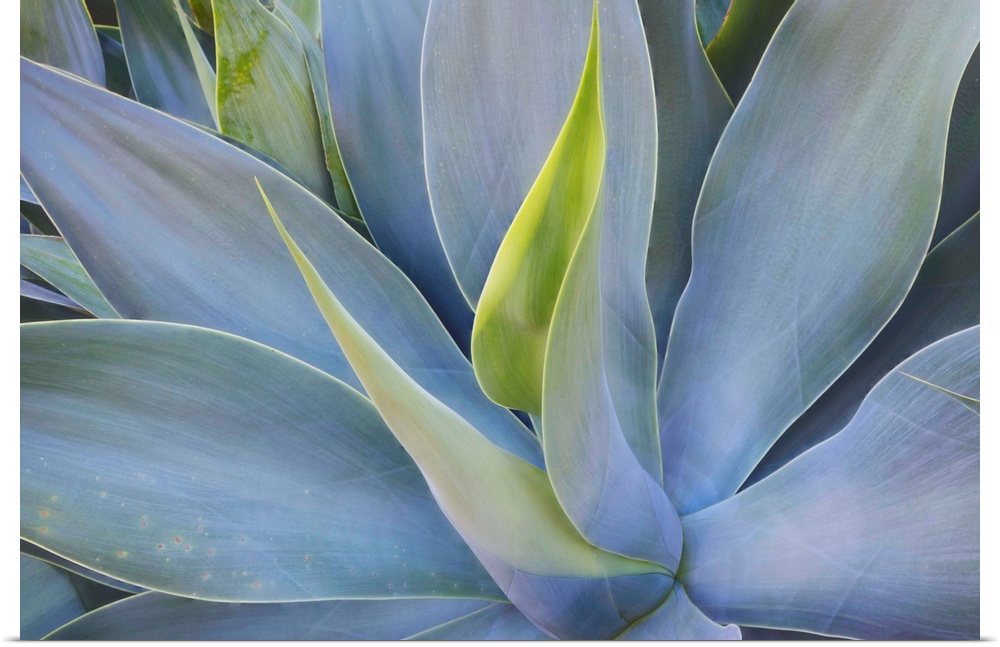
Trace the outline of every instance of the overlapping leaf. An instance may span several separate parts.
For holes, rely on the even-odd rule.
[[[796,2],[779,28],[749,89],[734,114],[709,167],[694,220],[692,277],[677,307],[658,395],[666,490],[682,514],[706,507],[734,493],[777,437],[854,361],[902,303],[928,250],[939,200],[948,121],[955,90],[979,36],[976,2],[892,4]]]
[[[697,606],[716,621],[796,629],[818,633],[872,639],[930,638],[967,639],[979,636],[979,415],[925,381],[969,398],[979,398],[979,327],[952,335],[924,349],[900,365],[873,389],[850,424],[842,431],[733,498],[684,518],[686,545],[681,577]]]
[[[105,84],[105,72],[104,61],[96,32],[82,0],[35,0],[20,3],[20,54],[30,59],[65,70],[101,86]]]

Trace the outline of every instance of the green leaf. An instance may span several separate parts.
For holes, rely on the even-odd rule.
[[[640,0],[639,5],[647,40],[650,44],[650,56],[656,93],[658,148],[657,183],[646,268],[646,286],[655,327],[658,363],[661,368],[676,304],[689,278],[691,265],[691,223],[707,167],[721,135],[733,111],[732,105],[709,63],[694,27],[694,7],[691,0],[664,2],[657,0]],[[698,2],[699,13],[706,3]]]
[[[151,589],[211,600],[279,601],[408,595],[503,598],[437,507],[415,465],[394,440],[370,402],[339,381],[273,349],[217,331],[173,324],[103,320],[25,325],[21,337],[21,533],[24,538],[100,573]]]
[[[352,219],[360,220],[360,213],[340,157],[339,147],[333,125],[330,103],[326,85],[326,72],[322,49],[315,36],[297,15],[278,0],[275,6],[275,14],[285,22],[297,36],[303,46],[309,76],[322,137],[325,156],[325,163],[331,178],[338,209]],[[316,8],[316,20],[318,21],[318,0],[309,0]]]
[[[599,60],[600,50],[595,9],[592,37],[577,96],[548,158],[512,223],[498,251],[478,304],[472,338],[472,358],[478,380],[489,398],[505,406],[535,413],[542,411],[542,386],[546,344],[558,293],[564,282],[570,261],[587,223],[598,204],[606,158],[606,144],[603,122]]]
[[[59,73],[22,60],[21,170],[95,282],[122,317],[195,324],[244,336],[293,355],[358,388],[360,384],[330,333],[261,203],[252,178],[257,177],[267,184],[274,204],[288,214],[286,224],[325,276],[347,278],[338,281],[339,295],[377,342],[429,392],[470,421],[494,442],[533,463],[542,465],[539,443],[509,411],[490,402],[480,390],[472,368],[413,285],[404,275],[311,193],[268,166],[211,135],[141,105],[81,83]],[[92,137],[95,127],[105,133],[100,139]]]
[[[190,48],[182,21],[188,20],[175,0],[118,0],[116,4],[122,36],[135,96],[143,103],[172,115],[215,128],[214,97],[203,93],[195,55],[205,59],[200,47]]]
[[[57,237],[21,235],[21,265],[37,274],[95,316],[101,318],[119,318],[118,314],[93,282],[63,239]]]
[[[738,104],[743,96],[776,29],[792,4],[793,0],[732,0],[724,21],[716,36],[705,48],[712,65],[733,103]]]
[[[100,86],[105,85],[105,67],[100,45],[89,15],[82,0],[33,0],[20,3],[20,54],[37,62],[65,70]]]
[[[399,640],[483,608],[490,608],[497,603],[479,600],[434,598],[424,599],[352,600],[299,603],[229,604],[193,600],[156,593],[146,593],[95,611],[63,627],[47,637],[54,640],[248,640]]]
[[[695,12],[697,31],[700,42],[703,46],[707,46],[716,36],[730,7],[731,0],[695,0]]]
[[[749,484],[757,482],[809,448],[830,437],[848,424],[872,387],[896,365],[920,349],[936,341],[980,322],[980,249],[979,218],[978,214],[935,247],[926,258],[906,299],[886,326],[844,374],[804,413],[779,438],[748,479]]]
[[[586,0],[562,0],[553,3],[519,2],[513,10],[508,4],[452,1],[433,3],[428,14],[422,73],[422,91],[426,172],[435,219],[449,259],[469,301],[477,303],[499,247],[560,134],[579,87],[588,46],[593,3]],[[648,53],[637,6],[633,3],[599,3],[603,47],[601,60],[607,154],[602,196],[602,279],[605,308],[603,316],[606,373],[615,408],[629,444],[644,468],[658,479],[660,472],[653,386],[656,372],[655,337],[646,297],[644,252],[648,244],[656,170],[656,110]],[[540,356],[531,359],[536,387],[540,384]],[[539,412],[537,391],[532,397]],[[545,339],[536,340],[539,352]]]
[[[721,501],[735,492],[776,439],[858,357],[903,302],[927,252],[939,202],[948,122],[956,87],[979,37],[976,2],[871,5],[865,2],[817,3],[795,3],[779,28],[746,95],[734,113],[710,164],[693,224],[693,275],[677,307],[658,395],[666,490],[682,515]]]
[[[979,331],[978,326],[938,341],[901,364],[872,390],[847,428],[735,497],[683,519],[686,543],[680,578],[697,606],[717,621],[767,626],[864,639],[976,639],[980,631],[980,477],[979,416],[950,396],[905,375],[917,375],[952,392],[979,398]]]
[[[662,567],[603,551],[586,542],[563,512],[544,471],[494,445],[466,420],[419,387],[358,324],[288,234],[268,202],[273,220],[295,259],[319,307],[385,422],[420,468],[438,504],[510,600],[536,623],[559,637],[578,637],[590,629],[609,630],[632,614],[645,612],[657,598],[643,599],[639,610],[611,594],[623,579],[633,586],[638,574],[653,583],[643,593],[666,580]],[[585,611],[596,627],[581,626],[580,613]]]
[[[214,19],[212,5],[212,0],[186,0],[193,16],[201,29],[210,34],[214,34]]]
[[[462,350],[468,355],[473,314],[457,283],[441,243],[431,211],[424,168],[420,82],[421,51],[428,0],[370,0],[366,2],[327,2],[323,4],[323,43],[326,66],[326,84],[343,162],[357,196],[358,206],[380,250],[408,275],[431,305]]]
[[[217,105],[221,131],[258,149],[282,163],[307,187],[317,195],[332,203],[335,198],[326,165],[321,132],[303,45],[291,30],[259,3],[236,0],[215,0],[213,4],[217,55]]]
[[[316,42],[320,35],[321,26],[320,9],[320,0],[277,0],[281,2],[297,16],[307,30],[314,42]]]

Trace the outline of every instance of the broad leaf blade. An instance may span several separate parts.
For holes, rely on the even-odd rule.
[[[411,640],[478,640],[548,640],[550,637],[533,624],[512,604],[495,603],[407,638]]]
[[[36,558],[21,553],[20,558],[20,640],[37,640],[60,626],[77,618],[92,609],[127,595],[121,591],[116,591],[82,578]]]
[[[316,302],[390,429],[421,469],[439,505],[509,599],[534,622],[559,637],[575,638],[596,631],[612,632],[625,618],[642,615],[658,597],[635,599],[616,600],[614,593],[619,587],[638,587],[647,595],[669,580],[661,567],[599,550],[584,540],[562,510],[543,471],[491,443],[467,421],[418,386],[356,322],[288,234],[268,202],[274,222],[300,268]]]
[[[542,408],[543,447],[548,475],[560,504],[578,530],[590,542],[609,551],[659,564],[673,573],[680,558],[682,540],[679,519],[659,486],[637,461],[625,439],[606,378],[601,277],[601,216],[600,186],[605,162],[600,84],[600,32],[595,9],[590,47],[578,96],[552,154],[502,244],[482,298],[477,318],[486,313],[496,269],[506,269],[522,260],[509,252],[514,243],[529,251],[525,255],[526,275],[554,280],[557,292],[543,349]],[[558,245],[570,247],[566,268],[530,268],[532,250]],[[519,330],[499,334],[515,347],[526,342],[516,339]],[[502,370],[498,356],[487,369]],[[558,195],[561,190],[574,195],[571,199]],[[516,323],[529,317],[511,317]],[[517,356],[507,349],[507,358]]]
[[[893,318],[874,341],[840,378],[779,438],[748,479],[749,484],[755,483],[809,448],[830,437],[849,423],[870,389],[896,365],[923,347],[956,332],[978,324],[980,320],[980,249],[979,218],[978,214],[934,248],[926,258],[906,299]]]
[[[199,47],[196,52],[190,48],[181,21],[188,20],[174,0],[119,0],[116,4],[129,71],[135,95],[142,103],[175,116],[215,128],[216,122],[208,100],[215,100],[202,91],[198,68],[192,54],[203,56]]]
[[[353,385],[360,386],[329,331],[260,201],[253,178],[265,181],[274,204],[288,214],[287,224],[325,276],[339,277],[340,296],[372,335],[424,388],[470,420],[496,443],[540,466],[542,455],[534,438],[510,412],[493,404],[481,393],[471,367],[412,284],[376,250],[308,191],[259,161],[216,138],[155,111],[24,61],[22,69],[22,170],[91,277],[121,316],[201,325],[248,337],[293,355]],[[107,135],[92,137],[96,127]]]
[[[935,245],[949,235],[980,209],[980,97],[979,80],[980,74],[979,51],[978,46],[969,61],[958,88],[953,107],[948,135],[941,203],[931,246]]]
[[[37,62],[60,68],[100,86],[105,84],[105,72],[104,61],[96,32],[82,0],[33,0],[20,3],[20,54]]]
[[[730,7],[731,0],[695,0],[695,12],[698,36],[703,47],[707,47],[717,34]]]
[[[27,325],[21,329],[21,533],[24,538],[97,571],[147,588],[211,600],[286,601],[334,598],[432,595],[498,598],[500,594],[439,511],[412,461],[393,439],[369,401],[340,382],[271,348],[216,331],[172,324],[107,320]]]
[[[107,587],[128,593],[144,593],[146,589],[109,577],[54,554],[33,543],[20,539],[20,550],[23,555],[28,555],[64,570]]]
[[[650,56],[656,93],[658,148],[657,183],[646,270],[646,283],[655,329],[658,363],[661,368],[677,301],[689,278],[691,265],[691,225],[697,200],[709,162],[733,108],[707,59],[694,27],[693,1],[665,2],[658,0],[640,0],[639,5],[647,40],[650,44]],[[710,3],[698,2],[699,26],[702,7]],[[729,0],[721,7],[724,15]]]
[[[741,639],[741,631],[739,627],[732,624],[725,626],[717,624],[707,617],[701,611],[690,599],[681,582],[676,582],[668,598],[654,611],[648,616],[636,622],[616,638],[622,640],[737,640]]]
[[[902,373],[919,375],[956,393],[979,397],[979,327],[950,336],[924,349],[898,367],[874,388],[845,430],[733,498],[683,519],[686,543],[681,576],[695,604],[716,621],[787,628],[831,635],[873,639],[970,639],[979,636],[979,416],[949,396]]]
[[[694,222],[692,277],[679,303],[668,346],[658,403],[667,491],[682,515],[710,505],[734,493],[774,441],[862,352],[903,301],[927,252],[939,201],[947,126],[955,89],[978,38],[977,3],[879,4],[802,2],[792,7],[772,41],[753,83],[734,114],[709,167]]]
[[[118,314],[103,296],[62,238],[30,235],[21,235],[20,263],[71,298],[88,311],[100,318],[119,318]]]
[[[259,3],[234,0],[215,0],[213,4],[217,59],[217,106],[221,131],[258,149],[282,163],[315,194],[333,203],[333,187],[327,170],[315,102],[302,43],[289,28]]]
[[[321,602],[261,604],[231,604],[200,601],[148,592],[89,614],[49,635],[52,640],[345,640],[398,640],[497,603],[479,600],[434,598],[422,599],[325,601]]]
[[[411,278],[430,303],[463,351],[468,352],[473,313],[460,291],[438,235],[431,210],[424,169],[420,83],[421,50],[428,5],[427,0],[372,0],[350,3],[327,1],[323,3],[323,42],[326,65],[326,83],[340,152],[361,212],[379,249]]]
[[[63,295],[44,286],[22,278],[20,281],[20,296],[44,302],[65,307],[83,312],[79,304]]]

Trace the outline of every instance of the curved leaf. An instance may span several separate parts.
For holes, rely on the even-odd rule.
[[[793,629],[866,639],[967,639],[979,636],[979,416],[948,395],[903,374],[909,374],[969,397],[979,398],[979,327],[937,341],[900,365],[874,388],[845,430],[733,498],[683,519],[686,542],[681,578],[695,603],[714,620]]]
[[[706,45],[706,54],[734,105],[739,103],[751,80],[765,50],[779,24],[792,5],[793,0],[732,0],[724,21],[714,39]]]
[[[704,615],[691,601],[682,585],[678,581],[674,586],[669,597],[654,611],[648,616],[634,623],[616,638],[622,640],[737,640],[742,637],[740,627],[731,624],[724,627],[717,624]]]
[[[935,245],[953,232],[973,214],[979,212],[980,206],[980,99],[979,78],[980,74],[979,51],[978,45],[967,65],[957,91],[950,121],[940,209],[932,243]]]
[[[357,323],[285,230],[269,202],[267,206],[282,237],[299,266],[315,300],[389,428],[421,469],[439,505],[505,594],[532,621],[558,637],[574,638],[600,631],[611,631],[626,618],[640,616],[659,598],[634,595],[636,586],[647,594],[665,580],[662,567],[603,551],[586,542],[563,512],[543,471],[494,445],[464,419],[418,386]],[[616,600],[615,589],[626,588],[618,597],[632,593],[631,599]]]
[[[20,539],[20,550],[23,555],[27,555],[50,564],[85,579],[95,582],[104,586],[128,593],[144,593],[146,589],[109,577],[54,554],[33,543]]]
[[[37,274],[95,316],[101,318],[119,318],[118,313],[106,300],[63,239],[57,237],[22,235],[20,241],[20,264]]]
[[[701,43],[706,47],[716,36],[723,22],[731,4],[731,0],[696,0],[695,4],[697,32]]]
[[[428,0],[370,0],[350,3],[326,1],[322,5],[323,39],[328,89],[338,144],[360,210],[380,250],[406,273],[426,297],[463,351],[468,352],[473,313],[460,291],[439,238],[431,211],[424,169],[424,148],[421,129],[420,62]]]
[[[105,67],[106,79],[106,87],[111,91],[126,97],[132,92],[132,87],[130,75],[124,49],[120,41],[120,34],[117,28],[110,28],[102,29],[98,28],[97,33],[98,39],[101,49]],[[117,40],[107,29],[114,29],[118,36]]]
[[[978,324],[980,320],[980,251],[979,218],[978,214],[934,248],[926,258],[904,303],[875,340],[839,379],[780,437],[748,479],[748,485],[757,482],[809,448],[832,436],[848,423],[871,388],[896,365],[921,348],[958,331]]]
[[[303,46],[293,32],[259,3],[240,0],[213,0],[217,63],[216,101],[221,132],[246,143],[274,158],[290,170],[311,191],[330,202],[335,199],[326,163],[318,117]]]
[[[430,598],[426,599],[359,600],[266,604],[234,604],[206,602],[154,593],[146,593],[92,612],[48,635],[51,640],[294,640],[398,640],[482,608],[489,608],[495,603],[479,600]]]
[[[57,292],[28,280],[20,279],[20,296],[81,311],[83,310],[78,303]]]
[[[871,4],[863,2],[804,2],[794,4],[775,36],[752,85],[734,113],[710,165],[694,219],[692,277],[677,307],[658,395],[666,490],[682,515],[712,504],[734,493],[780,434],[856,359],[902,303],[927,252],[939,201],[948,121],[955,90],[979,34],[975,1]]]
[[[691,0],[664,2],[657,0],[640,0],[639,5],[650,53],[656,96],[658,155],[656,194],[646,267],[646,286],[655,327],[658,362],[661,367],[677,302],[689,278],[691,265],[691,224],[697,200],[711,156],[733,110],[732,105],[709,63],[694,27],[694,6]],[[699,14],[705,3],[698,1]]]
[[[205,57],[199,48],[191,49],[181,21],[188,20],[175,0],[120,0],[115,3],[133,89],[138,100],[145,104],[178,117],[214,128],[216,124],[214,113],[214,96],[205,94],[202,88],[198,68],[193,55]]]
[[[27,325],[21,335],[21,533],[24,538],[96,571],[148,588],[212,600],[288,601],[331,598],[435,595],[503,599],[438,509],[417,469],[392,437],[369,402],[358,393],[317,370],[265,346],[216,331],[172,324],[104,320]]]
[[[550,153],[573,103],[586,57],[593,3],[586,0],[539,3],[529,1],[499,4],[455,0],[434,3],[429,11],[423,51],[422,88],[426,169],[434,214],[449,260],[469,301],[477,304],[496,252]],[[613,402],[630,446],[645,469],[658,478],[661,472],[654,415],[655,339],[645,291],[644,274],[656,170],[655,105],[649,59],[638,9],[634,2],[598,3],[604,46],[601,59],[607,153],[602,192],[602,283],[604,287],[605,367]]]
[[[480,391],[472,369],[411,282],[312,194],[261,162],[206,133],[150,109],[27,62],[22,62],[22,171],[102,293],[122,316],[202,325],[247,337],[296,356],[355,386],[361,386],[337,346],[261,203],[252,178],[262,178],[275,205],[288,213],[287,224],[325,276],[337,277],[341,298],[384,349],[428,391],[469,420],[496,443],[540,465],[542,452],[528,430],[508,411],[491,403]]]
[[[530,276],[555,281],[550,327],[545,333],[541,402],[544,454],[549,478],[560,504],[579,532],[591,543],[612,552],[657,563],[673,573],[680,558],[682,538],[679,518],[656,481],[643,469],[628,446],[617,416],[605,373],[602,315],[600,186],[604,160],[604,146],[600,84],[600,37],[596,9],[591,40],[579,94],[552,154],[502,244],[482,297],[476,323],[487,312],[497,270],[512,268]],[[505,296],[499,307],[514,311],[524,304],[535,307],[537,284],[523,288],[525,281]],[[504,348],[502,344],[527,345],[532,339],[516,339],[524,330],[500,331],[501,350],[487,369],[502,371],[499,354],[516,363],[517,353]],[[513,316],[501,325],[542,317]],[[565,267],[551,267],[566,254]],[[537,255],[539,248],[550,247],[547,257]],[[474,335],[473,360],[477,359]],[[516,267],[523,260],[525,269]]]
[[[533,624],[512,604],[495,603],[438,626],[408,637],[411,640],[478,640],[548,640],[549,636]]]
[[[38,559],[22,554],[20,558],[20,640],[37,640],[62,625],[82,615],[88,611],[77,592],[69,573]]]
[[[334,194],[339,210],[348,216],[349,220],[360,220],[360,214],[339,153],[339,147],[333,125],[331,108],[326,85],[326,73],[322,47],[313,32],[318,30],[319,10],[318,0],[308,0],[297,2],[298,10],[309,16],[310,6],[315,7],[316,30],[306,26],[298,15],[285,4],[278,0],[275,5],[275,14],[289,26],[302,44],[319,123],[325,155],[325,163],[333,183]]]
[[[20,54],[37,62],[60,68],[100,86],[105,85],[105,72],[104,61],[97,35],[83,0],[35,0],[20,3]]]

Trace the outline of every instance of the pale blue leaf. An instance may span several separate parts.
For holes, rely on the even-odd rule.
[[[949,129],[941,203],[932,245],[936,244],[956,229],[972,215],[980,210],[980,73],[979,50],[978,46],[969,61],[958,88],[953,107]]]
[[[19,176],[20,182],[20,201],[27,202],[38,205],[38,201],[24,180],[23,176]]]
[[[709,619],[692,603],[683,586],[678,581],[674,586],[668,598],[653,612],[632,624],[615,638],[622,640],[738,640],[742,637],[740,628],[735,625],[722,626]]]
[[[91,580],[106,587],[117,589],[129,593],[140,593],[145,591],[146,589],[106,576],[48,551],[37,545],[22,539],[19,544],[21,553],[33,557],[86,579]]]
[[[733,494],[782,432],[858,357],[902,303],[926,254],[938,208],[948,123],[956,87],[979,36],[976,2],[883,3],[794,3],[771,43],[752,84],[731,119],[709,167],[694,220],[692,277],[677,307],[658,396],[666,489],[681,515],[706,507]]]
[[[408,637],[411,640],[472,640],[476,641],[489,640],[550,640],[549,636],[533,624],[513,604],[495,603],[438,626]]]
[[[106,300],[63,239],[56,237],[29,235],[22,235],[20,241],[20,263],[80,305],[72,307],[82,307],[98,318],[119,318],[118,313]]]
[[[463,351],[468,353],[473,313],[461,293],[435,228],[425,179],[420,88],[421,51],[428,0],[368,0],[364,2],[338,2],[327,0],[322,4],[323,38],[329,96],[340,153],[361,213],[379,249],[411,278],[428,300]]]
[[[510,412],[490,402],[480,391],[471,366],[407,278],[318,199],[269,166],[204,132],[148,108],[27,62],[22,62],[21,170],[101,292],[123,317],[169,321],[205,326],[248,337],[297,357],[357,387],[359,383],[329,331],[274,227],[253,181],[258,176],[291,231],[322,274],[338,283],[339,295],[379,344],[425,389],[474,424],[495,443],[537,464],[542,464],[537,441]]]
[[[435,220],[451,264],[468,300],[477,303],[499,245],[545,161],[567,117],[581,77],[588,44],[593,3],[586,0],[539,3],[528,0],[505,4],[451,0],[433,3],[428,15],[423,54],[422,87],[426,173]],[[645,469],[660,479],[653,396],[656,366],[654,332],[645,291],[645,251],[648,241],[656,168],[655,105],[648,51],[637,6],[633,3],[599,3],[603,47],[601,59],[607,157],[603,188],[602,268],[605,369],[616,412],[630,446]]]
[[[158,593],[146,593],[95,611],[51,634],[48,639],[61,640],[364,640],[399,640],[481,609],[490,607],[497,603],[479,600],[430,598],[426,599],[358,600],[265,604],[215,603],[170,596]]]
[[[33,0],[20,3],[20,53],[31,60],[62,69],[100,86],[105,85],[105,72],[104,61],[97,35],[83,0]]]
[[[24,279],[20,279],[20,296],[29,298],[77,310],[83,310],[79,304],[64,295],[45,287]]]
[[[197,66],[192,54],[204,56],[200,50],[193,52],[189,45],[181,21],[187,19],[174,0],[117,0],[116,6],[133,89],[138,101],[174,116],[215,128],[216,122],[208,100],[214,101],[214,95],[207,96],[202,88]]]
[[[417,467],[394,439],[369,401],[333,378],[271,348],[217,331],[173,324],[104,320],[25,325],[21,337],[21,537],[101,573],[148,588],[211,600],[282,601],[360,597],[429,596],[500,598],[496,587],[438,509]]]
[[[713,620],[869,639],[973,639],[979,636],[980,604],[980,565],[979,416],[945,393],[902,374],[907,373],[969,397],[979,398],[979,327],[944,338],[904,362],[875,386],[847,428],[735,497],[683,519],[686,539],[681,577],[695,603]]]
[[[97,34],[105,66],[106,78],[106,87],[111,91],[127,97],[132,93],[132,88],[130,75],[124,49],[120,41],[111,36],[103,29],[98,29]]]
[[[934,248],[927,257],[905,301],[886,327],[849,369],[780,437],[748,479],[748,484],[755,483],[799,454],[836,433],[848,423],[871,388],[896,365],[923,347],[956,332],[978,324],[980,320],[980,249],[979,218],[978,214]]]
[[[20,557],[20,628],[19,639],[24,640],[37,640],[51,631],[87,612],[76,592],[68,573],[42,561],[23,554]]]
[[[697,200],[710,159],[733,108],[709,63],[694,27],[694,7],[691,0],[664,2],[660,0],[641,0],[639,4],[647,40],[650,44],[650,56],[656,93],[658,149],[657,184],[646,269],[646,284],[655,327],[658,361],[661,368],[677,301],[689,278],[691,265],[691,224]],[[702,7],[710,3],[698,2],[699,26]],[[723,15],[728,4],[727,0],[722,7]]]

